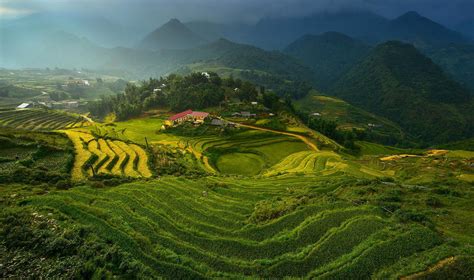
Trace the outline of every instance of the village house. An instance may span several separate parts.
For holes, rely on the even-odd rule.
[[[16,109],[20,109],[18,110],[31,108],[35,105],[32,103],[28,102],[28,103],[26,102],[24,103],[23,103],[17,106]]]
[[[203,123],[205,119],[209,116],[209,113],[205,112],[201,112],[189,110],[187,110],[180,113],[174,115],[170,117],[165,121],[165,125],[168,126],[174,126],[182,123],[186,121],[191,121],[195,123]]]
[[[216,126],[224,126],[225,124],[225,122],[223,120],[219,119],[212,119],[211,124],[211,125]]]

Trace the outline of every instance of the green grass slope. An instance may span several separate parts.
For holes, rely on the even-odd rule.
[[[398,264],[403,260],[420,261],[418,266],[409,266],[396,271],[393,275],[407,275],[424,269],[447,256],[446,246],[450,247],[450,254],[462,254],[462,248],[447,244],[444,238],[435,231],[421,224],[410,222],[401,222],[393,215],[372,203],[359,204],[343,197],[362,186],[361,182],[344,176],[306,178],[298,177],[273,178],[262,180],[226,178],[205,178],[192,180],[167,176],[160,180],[132,183],[106,189],[95,189],[88,187],[77,187],[67,191],[54,191],[47,195],[21,198],[17,198],[23,212],[44,214],[51,220],[44,230],[54,225],[60,232],[74,227],[84,227],[99,240],[103,240],[134,258],[137,275],[148,278],[205,278],[222,277],[227,278],[256,277],[271,278],[294,277],[315,277],[329,279],[346,278],[356,274],[368,277]],[[372,186],[383,197],[383,186],[373,181]],[[425,261],[426,256],[430,256],[430,262]]]

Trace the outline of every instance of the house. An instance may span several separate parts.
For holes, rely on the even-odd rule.
[[[322,115],[320,113],[316,112],[311,114],[313,115],[312,116],[320,117]]]
[[[35,105],[32,103],[23,103],[19,105],[15,108],[18,109],[26,109],[31,108]]]
[[[169,126],[173,126],[184,122],[190,120],[194,122],[195,123],[203,123],[205,119],[209,116],[209,113],[205,112],[192,111],[191,109],[187,110],[177,114],[170,117],[165,121],[165,125]]]
[[[180,113],[174,115],[168,118],[165,122],[166,125],[171,126],[182,123],[188,119],[188,115],[192,113],[192,110],[187,110]]]
[[[212,119],[211,124],[211,125],[216,126],[224,126],[224,124],[225,124],[223,120],[219,119]]]
[[[235,113],[232,113],[232,117],[237,117],[241,116],[241,113],[237,112],[233,112]]]
[[[255,113],[251,113],[247,111],[243,111],[239,113],[242,115],[241,116],[245,118],[257,117],[256,116],[256,114]]]
[[[38,104],[44,107],[48,108],[52,108],[52,102],[40,102],[42,101],[38,102]]]
[[[208,79],[210,78],[210,74],[207,72],[202,72],[201,74]]]
[[[378,128],[383,127],[381,126],[383,125],[379,124],[368,123],[368,127],[371,128]]]
[[[189,119],[190,119],[195,123],[203,123],[205,119],[209,116],[209,113],[205,112],[195,112],[193,111],[192,113],[188,115]]]
[[[251,115],[250,112],[246,111],[242,111],[241,113],[240,111],[240,115],[245,118],[250,118]]]
[[[251,101],[251,105],[258,105],[258,102],[254,102],[256,101],[252,102]]]
[[[153,93],[160,92],[163,90],[161,88],[156,88],[152,91],[155,92]]]

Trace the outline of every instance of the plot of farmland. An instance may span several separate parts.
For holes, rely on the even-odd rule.
[[[368,273],[395,266],[407,259],[416,258],[421,252],[438,250],[441,240],[435,232],[425,227],[409,225],[399,229],[374,206],[355,206],[348,202],[310,204],[292,211],[285,215],[257,223],[250,222],[249,217],[259,210],[259,202],[280,196],[290,186],[300,189],[309,187],[322,193],[330,191],[331,182],[317,179],[310,181],[294,178],[269,178],[256,181],[251,179],[213,178],[194,180],[165,176],[162,180],[127,184],[109,189],[95,190],[88,187],[79,187],[70,190],[32,198],[30,205],[52,208],[70,217],[79,223],[89,226],[101,237],[115,243],[161,277],[172,279],[227,278],[239,278],[244,275],[252,278],[315,277],[330,279],[348,279],[355,274],[370,277]],[[205,186],[219,184],[211,190]],[[440,253],[438,258],[445,257]],[[205,197],[203,191],[208,193]]]
[[[67,130],[65,132],[72,141],[74,145],[76,156],[72,173],[73,180],[79,181],[93,175],[94,171],[97,174],[110,174],[118,176],[123,176],[136,178],[143,177],[151,177],[152,174],[148,166],[148,157],[146,152],[140,146],[133,144],[128,144],[124,142],[115,140],[97,139],[89,133]]]
[[[18,110],[4,111],[0,112],[0,127],[4,127],[28,130],[54,130],[77,127],[88,125],[88,121],[82,117],[77,115],[67,114],[62,112],[50,110],[27,109],[29,110]]]

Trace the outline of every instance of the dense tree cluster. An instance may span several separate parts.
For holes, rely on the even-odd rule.
[[[138,116],[143,112],[149,109],[159,107],[168,107],[173,111],[179,111],[189,109],[200,109],[219,105],[224,101],[236,98],[242,101],[252,101],[257,100],[258,94],[257,88],[252,83],[232,78],[223,79],[214,73],[207,73],[207,75],[200,73],[193,73],[187,76],[181,76],[172,74],[165,78],[155,79],[150,79],[138,85],[132,84],[128,84],[124,93],[113,96],[103,97],[100,101],[91,103],[88,108],[94,116],[103,117],[110,113],[115,113],[118,120],[122,120],[133,117]]]

